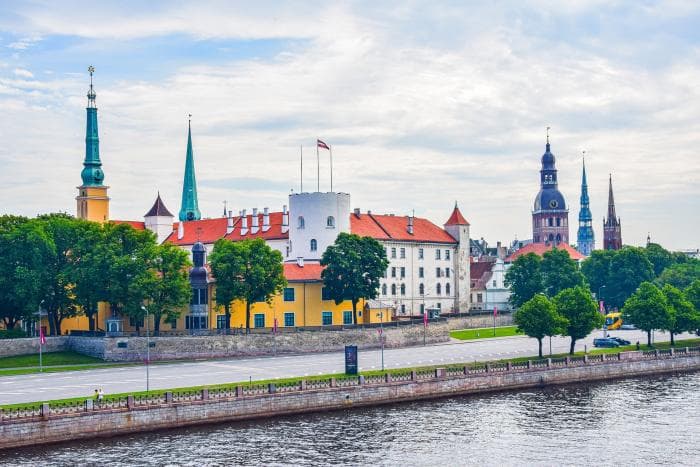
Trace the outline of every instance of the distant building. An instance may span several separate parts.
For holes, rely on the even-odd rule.
[[[505,275],[507,267],[504,261],[506,251],[506,247],[498,247],[498,252],[496,256],[484,257],[479,261],[471,263],[471,310],[478,311],[493,311],[495,307],[497,310],[505,312],[513,310],[509,300],[511,293],[509,288],[505,286]]]
[[[555,248],[566,251],[572,259],[579,262],[585,259],[585,256],[571,246],[567,244],[554,245],[552,244],[532,243],[524,246],[508,256],[505,260],[506,264],[512,263],[520,256],[530,253],[534,253],[539,256],[543,256],[545,252],[549,251]]]
[[[541,185],[540,190],[536,196],[532,213],[533,243],[558,244],[568,244],[569,240],[568,210],[563,196],[558,189],[557,170],[555,164],[555,158],[551,150],[548,136],[547,135],[546,149],[541,159],[540,181]]]
[[[620,219],[616,215],[615,203],[613,195],[612,180],[610,175],[609,182],[609,187],[608,210],[607,219],[604,218],[603,222],[604,240],[604,244],[603,246],[605,250],[618,250],[622,248],[621,225]]]
[[[590,203],[589,199],[586,175],[585,160],[583,163],[579,218],[579,225],[577,235],[577,248],[579,252],[586,256],[590,256],[595,247],[594,232],[592,226],[592,216],[589,205]]]

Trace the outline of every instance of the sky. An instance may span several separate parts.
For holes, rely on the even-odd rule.
[[[700,4],[692,1],[512,1],[223,2],[125,1],[115,2],[3,1],[0,5],[0,106],[4,115],[0,129],[0,212],[27,215],[60,211],[74,212],[84,152],[86,94],[89,84],[88,65],[94,65],[102,161],[114,219],[141,220],[159,192],[173,214],[179,211],[186,149],[188,114],[192,114],[193,145],[202,217],[221,217],[225,200],[230,210],[270,207],[277,211],[300,186],[300,147],[304,157],[303,191],[316,190],[316,137],[333,146],[333,190],[351,193],[353,207],[378,213],[425,216],[440,226],[447,220],[456,201],[470,223],[472,236],[492,243],[532,238],[531,211],[539,186],[539,169],[548,125],[558,170],[559,187],[568,202],[571,240],[575,241],[584,150],[597,246],[602,247],[602,221],[607,211],[608,178],[611,173],[624,244],[643,245],[648,237],[670,249],[700,248],[700,32]],[[320,191],[330,191],[329,154],[320,152]]]

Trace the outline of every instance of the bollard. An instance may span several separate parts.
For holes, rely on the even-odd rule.
[[[469,367],[465,365],[463,369],[463,373],[464,375],[468,375],[469,373]]]
[[[588,359],[588,354],[585,354],[584,357],[584,364],[587,364],[589,360]]]
[[[337,385],[336,379],[337,378],[333,377],[331,378],[330,379],[330,387],[336,387]]]
[[[364,385],[365,383],[365,379],[364,375],[360,375],[359,377],[358,384],[360,385]]]
[[[48,403],[43,403],[41,406],[41,414],[42,418],[47,419],[49,418],[50,414],[50,407]]]
[[[529,370],[532,366],[532,362],[533,361],[529,360],[527,362],[527,367]]]
[[[657,358],[658,360],[659,356],[659,350],[657,349],[656,348],[654,352],[655,358]]]
[[[209,398],[209,392],[207,388],[205,388],[201,390],[201,396],[203,401],[210,399]]]
[[[171,404],[173,401],[173,393],[170,391],[169,391],[165,393],[165,395],[166,403]]]
[[[689,348],[687,347],[685,347],[685,353],[686,355],[689,354]]]
[[[565,358],[565,365],[567,366],[569,365],[571,361],[569,356],[568,356],[566,357]]]
[[[268,386],[268,393],[273,394],[276,392],[276,387],[274,383],[269,383]]]
[[[674,348],[670,348],[670,356],[673,357],[674,355]]]
[[[85,402],[85,410],[88,411],[92,411],[94,408],[94,403],[93,399],[87,399]]]
[[[550,368],[552,365],[552,360],[551,358],[547,358],[547,362],[546,364],[547,368]]]
[[[132,410],[134,407],[135,406],[134,401],[134,397],[133,395],[129,395],[128,397],[127,395],[127,406],[128,410]]]
[[[506,367],[507,367],[507,371],[512,371],[512,362],[507,362]]]
[[[243,390],[242,386],[236,386],[235,389],[235,393],[236,397],[243,397]]]
[[[416,381],[417,379],[417,372],[414,370],[412,370],[411,373],[411,381]],[[465,368],[466,370],[466,367]]]
[[[385,375],[385,381],[386,383],[390,383],[392,381],[391,376],[391,374],[387,373]]]
[[[486,363],[485,366],[485,372],[487,373],[491,371],[491,365],[488,363]]]
[[[436,368],[435,371],[435,378],[438,379],[444,378],[446,374],[446,372],[445,368]]]

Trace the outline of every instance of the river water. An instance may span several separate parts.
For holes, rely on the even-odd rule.
[[[479,465],[630,465],[654,464],[700,465],[700,372],[676,375],[567,386],[400,404],[387,406],[167,431],[17,450],[0,454],[0,463],[15,465],[280,465],[424,465],[428,466]]]

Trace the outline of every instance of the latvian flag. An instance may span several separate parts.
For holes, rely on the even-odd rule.
[[[317,139],[317,147],[320,148],[327,149],[325,150],[330,150],[329,146],[324,142],[319,139]]]

